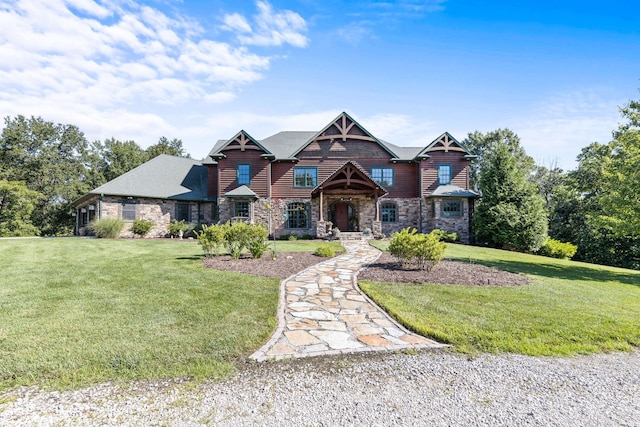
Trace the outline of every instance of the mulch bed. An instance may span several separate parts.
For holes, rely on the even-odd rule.
[[[531,282],[526,275],[512,273],[481,265],[447,260],[443,261],[428,271],[412,269],[405,269],[397,263],[396,259],[388,253],[383,253],[377,261],[359,273],[358,280],[366,280],[391,283],[431,283],[476,286],[510,286],[525,285]],[[277,253],[277,258],[273,261],[268,253],[262,259],[254,259],[249,256],[234,261],[230,256],[221,256],[204,259],[204,265],[208,268],[283,279],[292,276],[308,267],[326,260],[309,252]]]

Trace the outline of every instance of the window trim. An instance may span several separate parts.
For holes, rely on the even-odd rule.
[[[133,221],[138,218],[137,217],[138,213],[137,206],[139,204],[135,201],[129,200],[122,201],[121,208],[120,216],[122,220],[127,221]],[[133,212],[134,216],[133,219],[125,218],[125,214],[124,210],[125,206],[133,206]]]
[[[393,188],[395,185],[395,168],[392,166],[372,166],[369,172],[372,179],[377,184],[385,188]],[[381,181],[384,181],[384,170],[387,169],[391,171],[391,185],[383,185],[383,183],[375,179],[373,170],[380,170],[381,177]]]
[[[398,222],[398,208],[397,203],[393,202],[385,202],[380,205],[380,221],[385,224]],[[384,218],[384,210],[388,210],[388,214],[391,212],[390,209],[393,209],[393,219],[391,220],[385,221]]]
[[[441,200],[441,211],[442,217],[451,218],[458,218],[463,216],[463,204],[462,200],[456,200]],[[446,210],[445,208],[448,204],[450,206],[454,204],[454,203],[458,205],[459,209],[455,211]]]
[[[239,164],[237,164],[236,169],[236,181],[238,185],[250,185],[251,181],[251,164],[243,163]],[[245,175],[240,173],[240,168],[244,166],[248,167],[247,168],[247,182],[242,182],[240,181],[241,175]]]
[[[285,228],[292,230],[302,230],[310,228],[310,204],[307,202],[292,202],[287,204],[287,210],[286,208],[287,217],[285,223]],[[305,209],[296,209],[294,210],[299,210],[304,212],[305,216],[305,222],[304,227],[291,227],[291,222],[293,219],[290,212],[294,209],[291,208],[292,205],[302,205]],[[296,220],[300,220],[297,217]]]
[[[233,218],[243,218],[250,219],[251,215],[251,201],[249,200],[244,200],[240,199],[242,200],[234,200],[233,203]],[[242,216],[238,215],[238,210],[237,206],[241,203],[246,203],[247,207],[247,216]]]
[[[314,188],[317,186],[318,180],[318,167],[316,166],[296,166],[294,167],[293,176],[293,187],[296,188]],[[315,172],[315,176],[313,180],[313,185],[297,185],[296,180],[296,171],[298,171],[299,170],[314,170]],[[305,182],[306,180],[306,172],[305,174]]]
[[[438,175],[437,174],[438,181],[438,185],[448,185],[452,183],[453,179],[453,169],[452,164],[438,164],[438,171],[437,169]],[[440,173],[440,169],[444,167],[448,168],[448,176],[449,178],[448,182],[442,182]]]

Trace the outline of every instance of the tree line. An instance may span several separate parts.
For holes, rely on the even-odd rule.
[[[579,246],[574,259],[595,263],[640,269],[640,111],[640,101],[631,101],[619,109],[625,122],[612,132],[612,140],[607,143],[594,142],[583,148],[577,158],[578,168],[566,172],[553,165],[537,165],[526,153],[517,134],[506,128],[487,133],[473,132],[462,142],[477,158],[470,163],[470,185],[483,195],[476,204],[473,222],[476,244],[536,253],[548,237]],[[113,138],[89,143],[77,126],[57,124],[34,117],[7,117],[0,138],[0,236],[47,235],[68,235],[73,233],[74,223],[69,203],[87,192],[160,154],[188,157],[181,140],[161,137],[156,145],[143,149],[133,141],[121,141]]]
[[[6,117],[0,139],[0,236],[27,236],[31,235],[56,236],[73,234],[75,222],[70,205],[75,199],[160,154],[167,154],[185,157],[190,157],[183,147],[183,143],[180,139],[161,137],[157,143],[144,149],[133,141],[122,141],[112,138],[101,141],[89,142],[81,131],[74,125],[56,124],[38,117],[27,118],[21,115],[13,118]]]

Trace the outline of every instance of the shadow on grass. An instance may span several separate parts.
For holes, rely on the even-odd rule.
[[[176,257],[176,260],[182,260],[195,261],[202,260],[206,257],[203,255],[195,255],[193,256],[188,256]]]
[[[538,263],[518,261],[498,260],[480,260],[474,259],[473,262],[479,264],[515,273],[521,273],[553,278],[576,281],[599,282],[616,282],[640,287],[640,274],[635,274],[602,270],[599,265],[592,268],[579,265],[564,265],[540,262]],[[462,262],[469,262],[469,258],[461,257],[451,257],[450,259]]]

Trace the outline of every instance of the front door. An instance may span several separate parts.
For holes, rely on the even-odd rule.
[[[333,222],[335,227],[336,227],[341,231],[349,231],[349,215],[350,207],[348,203],[342,202],[337,202],[334,206],[334,217]]]

